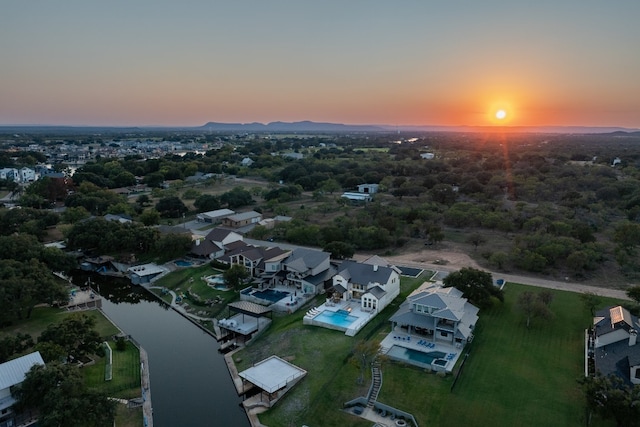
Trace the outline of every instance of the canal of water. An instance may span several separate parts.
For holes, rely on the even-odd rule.
[[[92,276],[92,285],[104,298],[102,310],[117,326],[136,340],[148,352],[154,426],[159,427],[193,427],[228,426],[249,427],[249,423],[223,357],[218,351],[219,346],[215,339],[166,305],[162,304],[142,289],[132,287],[128,281],[99,276]],[[84,279],[77,277],[74,283],[84,283]]]

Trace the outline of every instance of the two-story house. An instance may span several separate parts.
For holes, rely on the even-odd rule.
[[[333,286],[331,290],[330,299],[346,301],[357,301],[362,311],[377,313],[387,306],[400,292],[400,274],[396,268],[377,264],[369,264],[352,261],[345,261],[339,266],[337,274],[333,278]]]
[[[462,292],[452,287],[444,287],[430,282],[426,282],[409,295],[395,314],[391,316],[392,330],[408,334],[417,338],[436,343],[446,343],[459,347],[472,340],[473,336],[472,332],[478,319],[478,314],[479,309],[467,301]]]
[[[245,267],[252,277],[258,277],[265,273],[265,268],[273,272],[278,272],[281,262],[292,252],[275,247],[269,248],[260,247],[248,246],[242,250],[229,253],[229,263],[234,264],[241,265]]]
[[[223,256],[230,244],[243,240],[243,236],[228,229],[219,228],[214,228],[202,239],[199,238],[195,240],[191,247],[190,254],[196,257],[201,258],[215,259]]]
[[[589,336],[589,354],[595,364],[595,370],[603,375],[616,375],[623,379],[627,384],[640,384],[640,343],[637,339],[638,331],[640,331],[640,320],[625,308],[621,306],[613,306],[596,312],[593,321],[593,327]]]
[[[324,291],[325,284],[333,275],[335,271],[330,264],[330,254],[322,251],[304,248],[295,248],[286,259],[282,261],[281,268],[284,276],[279,280],[283,285],[294,286],[304,294],[310,294],[314,295]]]

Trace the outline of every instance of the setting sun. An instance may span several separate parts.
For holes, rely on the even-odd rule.
[[[495,114],[496,119],[501,120],[505,119],[507,115],[506,111],[502,109],[499,109]]]

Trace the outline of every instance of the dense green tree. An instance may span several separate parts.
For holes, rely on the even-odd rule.
[[[587,377],[581,380],[583,391],[585,395],[587,407],[590,413],[594,413],[605,419],[612,419],[618,427],[635,426],[640,418],[640,385],[629,386],[624,383],[623,379],[616,375],[603,376],[601,375]]]
[[[231,209],[235,209],[241,207],[250,205],[254,203],[250,192],[240,186],[234,188],[230,191],[225,193],[220,196],[220,201],[223,205],[227,205]]]
[[[82,313],[74,313],[64,318],[60,323],[49,325],[41,334],[38,339],[38,343],[49,342],[58,345],[63,349],[66,355],[76,359],[86,355],[95,353],[98,349],[102,340],[95,328],[95,319]]]
[[[352,258],[355,252],[354,246],[346,242],[338,241],[333,241],[323,246],[323,251],[331,253],[331,258],[340,260],[341,259],[347,259]]]
[[[627,288],[626,292],[627,296],[633,300],[637,303],[640,304],[640,286],[636,285],[637,286],[632,286],[628,288]]]
[[[87,218],[91,215],[83,206],[79,206],[77,207],[70,207],[66,209],[61,215],[61,220],[67,223],[72,224]]]
[[[13,391],[17,398],[16,409],[21,410],[36,410],[39,414],[38,424],[42,427],[112,427],[114,423],[116,403],[108,399],[106,395],[86,388],[79,370],[76,367],[53,362],[46,365],[35,365],[26,373],[24,381]]]
[[[191,234],[174,234],[172,233],[163,235],[154,243],[154,250],[162,259],[167,260],[178,258],[186,255],[190,249],[192,244]]]
[[[161,199],[156,203],[155,208],[163,217],[175,218],[179,218],[183,216],[188,210],[188,209],[180,199],[179,197],[175,196],[171,196],[169,197],[165,197]]]
[[[234,290],[238,290],[240,286],[250,275],[246,268],[242,265],[234,264],[228,270],[224,271],[223,276],[226,285]]]
[[[17,319],[29,318],[35,306],[42,303],[51,304],[58,302],[64,302],[68,297],[65,289],[61,282],[55,278],[47,266],[34,258],[26,261],[19,261],[7,259],[0,260],[0,324]]]
[[[491,305],[493,297],[504,302],[503,291],[494,285],[491,273],[468,267],[455,272],[450,273],[443,281],[444,287],[454,287],[461,291],[466,298],[472,303],[481,307],[486,307]]]
[[[146,210],[140,214],[139,219],[145,226],[150,226],[159,224],[161,216],[159,212],[157,210],[153,209],[148,209]]]
[[[214,195],[205,194],[197,197],[194,202],[194,206],[198,212],[206,212],[216,210],[221,208],[220,198]]]
[[[28,334],[24,334],[19,332],[14,335],[7,335],[1,338],[0,339],[0,363],[3,363],[13,358],[13,356],[20,354],[33,347],[34,343],[32,337]]]

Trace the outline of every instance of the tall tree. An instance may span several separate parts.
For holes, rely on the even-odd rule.
[[[249,277],[249,273],[243,265],[234,264],[228,270],[224,271],[223,276],[226,285],[238,291],[238,289],[245,279]]]
[[[549,306],[553,298],[553,294],[549,290],[546,290],[536,293],[529,291],[524,291],[518,296],[517,303],[518,307],[525,313],[527,320],[526,327],[530,328],[530,322],[532,318],[549,318],[552,316],[552,312],[550,311]]]
[[[42,427],[113,427],[115,415],[115,402],[108,399],[106,395],[87,388],[78,369],[74,366],[55,363],[45,365],[35,365],[26,373],[24,381],[13,391],[17,398],[17,410],[35,409],[39,414],[38,424]]]
[[[38,343],[47,342],[53,343],[64,349],[66,355],[76,358],[96,352],[99,347],[101,340],[99,335],[95,329],[95,320],[82,313],[75,313],[63,319],[60,323],[50,325],[43,331],[38,339]]]
[[[371,366],[371,364],[378,356],[380,348],[378,343],[375,341],[360,340],[355,344],[351,361],[360,370],[360,374],[357,380],[357,384],[363,384],[365,376],[366,369]]]
[[[636,385],[631,387],[625,384],[623,380],[616,375],[602,376],[601,374],[594,377],[588,377],[581,381],[586,400],[588,410],[596,414],[605,419],[613,419],[618,427],[636,426],[640,417],[640,386]]]
[[[491,305],[493,296],[503,303],[504,299],[503,291],[494,285],[491,273],[468,267],[455,272],[451,272],[448,276],[444,278],[443,283],[445,287],[454,287],[463,292],[463,295],[472,303],[479,306],[484,307]]]

